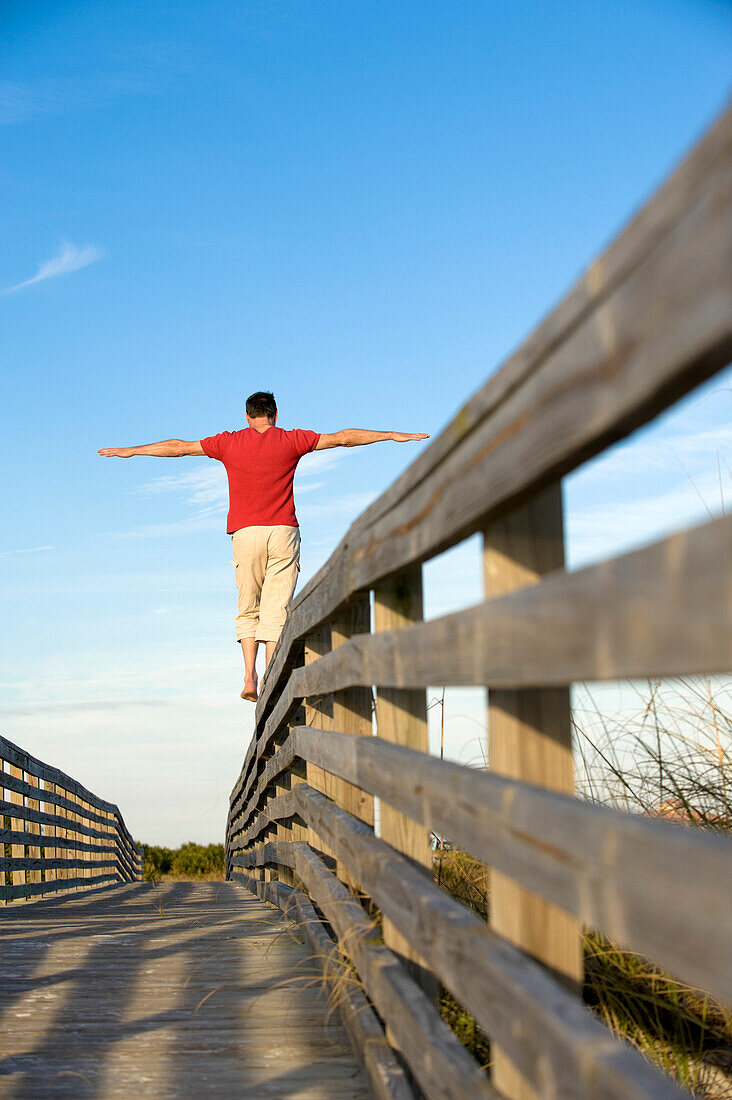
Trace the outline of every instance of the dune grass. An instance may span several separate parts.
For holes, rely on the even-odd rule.
[[[698,828],[727,833],[732,825],[729,802],[732,795],[732,692],[728,683],[688,679],[629,685],[630,707],[609,717],[602,714],[588,688],[574,710],[578,796],[630,812],[667,818]],[[674,979],[643,957],[622,948],[590,929],[583,934],[585,964],[584,1001],[617,1036],[628,1042],[700,1100],[732,1100],[732,1014],[711,997]],[[480,862],[459,851],[436,852],[434,862],[435,877],[448,892],[486,920],[489,914],[489,874]],[[484,1066],[490,1062],[489,1042],[470,1015],[448,994],[443,995],[441,1006],[443,1017]]]

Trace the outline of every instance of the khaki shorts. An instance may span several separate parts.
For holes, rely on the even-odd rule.
[[[294,592],[300,567],[300,532],[298,527],[278,525],[246,527],[236,531],[231,535],[238,593],[238,613],[235,619],[236,639],[252,638],[266,642],[276,642],[284,625],[289,604]]]

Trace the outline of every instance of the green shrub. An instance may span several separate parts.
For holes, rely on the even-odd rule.
[[[177,879],[223,879],[225,872],[224,844],[200,845],[189,841],[176,850],[159,846],[142,844],[144,856],[144,876],[147,881],[157,880],[165,876]]]

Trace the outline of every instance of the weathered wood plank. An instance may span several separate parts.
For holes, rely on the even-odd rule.
[[[26,830],[33,838],[29,841],[24,841],[27,845],[27,856],[32,860],[37,860],[40,866],[28,868],[27,881],[33,883],[37,883],[41,882],[41,872],[44,865],[39,840],[40,826],[33,822],[26,821]],[[28,798],[26,801],[27,809],[40,810],[40,803],[38,799]]]
[[[96,862],[92,865],[88,859],[59,858],[52,860],[46,860],[39,857],[23,857],[0,858],[0,871],[40,871],[41,869],[54,870],[61,868],[72,869],[80,869],[86,872],[94,867],[117,868],[117,859]],[[40,880],[28,877],[27,883],[40,882]]]
[[[453,685],[485,684],[494,688],[561,686],[576,680],[604,680],[727,672],[732,650],[732,516],[669,537],[651,546],[571,573],[555,572],[536,584],[468,609],[400,630],[354,638],[309,668],[295,672],[266,725],[259,744],[265,744],[280,719],[303,693],[338,689],[356,683],[375,683],[393,687],[423,686],[438,682]]]
[[[81,815],[82,806],[75,795],[70,797],[57,792],[44,791],[33,783],[20,778],[21,770],[11,766],[9,774],[3,773],[3,784],[7,790],[19,795],[35,799],[42,795],[43,801],[47,803],[52,803],[67,811],[70,818],[82,817],[87,821],[92,821],[98,824],[106,825],[109,821],[103,811],[91,810],[84,810]]]
[[[562,686],[574,680],[602,680],[726,672],[732,645],[732,516],[671,536],[654,545],[569,574],[551,573],[541,583],[430,622],[370,636],[357,636],[314,664],[293,673],[259,735],[250,746],[252,759],[261,754],[306,694],[337,690],[353,685],[376,683],[391,687],[426,686],[438,682],[452,685],[487,684],[493,687]],[[231,816],[235,816],[256,777],[251,770],[233,797]]]
[[[3,940],[3,1006],[6,1010],[0,1042],[4,1090],[11,1095],[77,1097],[84,1095],[120,1100],[136,1096],[191,1098],[222,1096],[314,1100],[367,1100],[370,1091],[341,1024],[331,1014],[308,950],[291,936],[281,915],[235,883],[196,883],[162,885],[136,884],[93,895],[81,894],[6,910],[0,919]]]
[[[424,752],[428,751],[428,741],[426,695],[424,689],[409,689],[378,686],[376,694],[376,735],[382,740]],[[406,626],[423,621],[423,594],[421,566],[415,566],[379,584],[374,591],[374,634],[386,631],[400,633]],[[428,833],[421,825],[386,803],[380,810],[380,834],[385,842],[421,866],[431,866],[431,853]],[[385,916],[383,926],[384,941],[406,964],[410,972],[431,999],[438,1000],[439,990],[434,977],[414,947]]]
[[[415,1100],[415,1094],[402,1067],[387,1042],[379,1020],[360,989],[349,987],[339,992],[339,1011],[345,1027],[368,1075],[372,1091],[376,1100]],[[290,906],[285,908],[285,914],[294,916],[309,948],[315,956],[324,962],[324,973],[329,976],[336,961],[343,965],[336,944],[330,939],[309,900],[299,892],[290,901]]]
[[[119,826],[132,844],[132,838],[126,829],[118,807],[114,804],[99,798],[61,770],[47,764],[31,755],[5,737],[0,736],[0,758],[22,769],[29,777],[59,785],[73,796],[86,800],[95,808],[112,813],[120,824]],[[40,790],[44,789],[40,782],[35,785]]]
[[[0,900],[14,900],[35,897],[58,891],[75,890],[81,887],[90,887],[104,883],[120,882],[119,875],[115,873],[110,873],[95,876],[89,880],[81,876],[71,877],[59,877],[43,883],[19,883],[14,885],[0,886]],[[60,875],[67,874],[63,870]]]
[[[241,835],[250,822],[252,817],[262,808],[267,790],[273,785],[277,776],[289,771],[293,766],[296,756],[293,739],[289,736],[284,744],[268,759],[263,770],[259,775],[254,790],[250,791],[248,799],[235,815],[230,815],[230,819],[227,834],[231,848],[235,847]],[[302,836],[296,839],[307,839]]]
[[[332,727],[333,705],[332,693],[314,693],[303,699],[305,710],[305,725],[317,725],[327,729]],[[309,667],[331,651],[331,633],[329,625],[324,625],[307,637],[304,650],[304,668]],[[312,765],[307,765],[306,778],[309,785],[331,797],[334,795],[337,781],[332,775]],[[326,844],[309,827],[307,841],[311,846],[327,855],[332,855]]]
[[[331,939],[307,897],[297,890],[285,891],[279,883],[263,883],[245,874],[241,869],[237,869],[236,877],[255,893],[281,908],[286,917],[294,921],[314,960],[319,965],[355,1051],[367,1074],[375,1100],[415,1100],[415,1094],[402,1067],[386,1040],[383,1029],[373,1009],[359,988],[345,978],[343,971],[343,958],[336,943]]]
[[[370,686],[355,686],[333,693],[332,710],[333,728],[350,735],[371,737],[373,733],[372,696]],[[370,631],[370,602],[368,593],[363,593],[349,599],[331,624],[331,650],[335,651],[355,635],[362,635]],[[338,805],[369,825],[374,825],[374,807],[373,796],[340,779],[334,791],[334,799]],[[351,885],[345,867],[341,864],[338,868],[338,875],[347,885]]]
[[[432,556],[510,508],[519,498],[556,479],[645,422],[729,361],[732,351],[732,226],[729,191],[732,168],[732,112],[730,108],[668,181],[552,313],[390,489],[355,522],[332,556],[294,601],[257,714],[258,726],[266,717],[279,690],[278,671],[293,643],[330,616],[351,593],[373,584],[406,564]]]
[[[575,791],[569,690],[566,686],[540,689],[491,689],[488,694],[488,757],[490,772],[571,794]],[[556,483],[507,515],[500,517],[484,529],[483,566],[485,596],[489,600],[539,582],[541,576],[564,568],[564,540],[561,484]],[[565,912],[496,869],[490,870],[490,925],[496,932],[545,965],[579,996],[584,969],[580,926]],[[498,1045],[492,1051],[492,1081],[509,1100],[535,1100],[536,1092]]]
[[[26,820],[49,826],[60,826],[66,823],[68,819],[63,813],[51,813],[27,808],[25,814]],[[89,826],[79,826],[79,831],[86,836],[114,839],[117,834],[108,830],[100,829]],[[0,800],[0,815],[10,814],[13,804],[5,800]],[[44,799],[48,792],[44,791]]]
[[[424,992],[391,950],[382,945],[373,925],[345,887],[306,844],[294,844],[291,852],[281,853],[279,845],[268,844],[248,855],[252,862],[293,858],[296,871],[313,899],[332,925],[344,949],[353,960],[370,997],[388,1026],[419,1086],[429,1100],[472,1100],[483,1097],[497,1100],[497,1095],[471,1056],[462,1048]]]
[[[293,733],[297,753],[329,768],[411,816],[436,833],[449,836],[457,846],[532,888],[577,917],[585,926],[602,931],[624,946],[648,956],[694,987],[711,992],[724,1002],[732,1003],[732,973],[718,961],[732,956],[732,929],[726,915],[732,911],[732,844],[729,839],[669,822],[653,820],[596,806],[487,772],[476,770],[373,740],[355,744],[335,732],[296,728]]]
[[[39,820],[37,823],[39,828],[44,834],[42,842],[44,849],[44,854],[50,859],[56,858],[62,850],[56,846],[57,826],[54,824],[47,823],[43,824]],[[53,782],[46,780],[42,782],[44,790],[54,792],[56,788]],[[52,876],[45,875],[43,881],[50,881]],[[33,811],[40,815],[40,809]],[[77,843],[85,843],[81,841]]]
[[[679,1098],[684,1094],[633,1050],[620,1044],[593,1016],[542,967],[498,935],[436,885],[428,875],[371,834],[363,824],[335,806],[319,792],[301,785],[292,792],[303,814],[344,860],[365,890],[431,964],[435,974],[503,1049],[539,1093],[583,1100],[589,1095],[600,1095],[610,1100],[647,1100],[651,1098]]]
[[[11,811],[11,820],[22,827],[25,823],[24,808],[24,793],[23,768],[13,764],[8,764],[2,775],[2,780],[5,790],[10,790],[10,801],[13,807]],[[26,877],[22,868],[8,868],[10,875],[10,882],[14,888],[25,884]],[[24,845],[12,844],[11,849],[11,856],[13,861],[20,860],[24,855]]]
[[[27,823],[34,822],[54,829],[53,844],[58,850],[101,852],[115,851],[122,876],[131,879],[138,877],[141,863],[137,850],[126,843],[126,839],[115,832],[107,832],[82,824],[68,814],[49,814],[31,807],[23,806],[23,818]],[[22,846],[33,843],[39,847],[45,846],[47,838],[21,830],[0,830],[0,835],[8,834],[7,842]],[[1,800],[0,805],[0,814],[17,817],[17,803]],[[88,844],[78,839],[81,835],[101,838],[109,843],[99,845]],[[56,784],[53,792],[43,791],[44,803],[50,792],[60,797],[55,791]],[[72,800],[64,799],[68,804],[73,804]],[[15,794],[19,799],[23,795]]]

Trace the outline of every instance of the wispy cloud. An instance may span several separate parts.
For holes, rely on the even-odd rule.
[[[93,245],[87,245],[80,248],[66,241],[62,241],[58,252],[48,260],[41,263],[35,275],[24,281],[2,291],[3,294],[9,294],[42,281],[70,273],[92,264],[101,258],[105,252]]]
[[[3,557],[15,555],[44,552],[53,550],[56,547],[49,545],[27,548],[22,548],[0,552],[0,557]]]
[[[622,553],[661,538],[672,532],[724,514],[728,502],[732,497],[732,478],[725,476],[721,483],[716,472],[711,470],[702,474],[680,480],[665,490],[616,501],[599,500],[596,506],[574,510],[569,506],[567,519],[568,555],[571,568],[576,568],[615,554]]]
[[[135,496],[148,497],[169,493],[179,493],[188,505],[198,507],[226,506],[228,487],[224,467],[219,463],[209,461],[202,465],[197,465],[193,468],[157,477],[136,487],[132,491]]]
[[[732,423],[726,423],[640,440],[632,438],[600,456],[574,475],[575,481],[599,482],[631,475],[665,473],[677,474],[686,470],[688,464],[708,463],[711,456],[719,455],[727,460],[732,454]]]
[[[169,701],[149,699],[142,700],[130,699],[112,700],[79,701],[65,702],[52,702],[8,708],[0,708],[0,716],[4,718],[13,717],[25,717],[40,714],[74,714],[86,712],[105,711],[117,711],[127,708],[161,708],[169,705]]]

